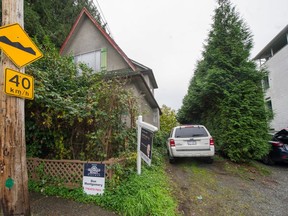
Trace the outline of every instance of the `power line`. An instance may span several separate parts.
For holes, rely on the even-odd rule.
[[[111,38],[113,38],[112,33],[108,24],[108,22],[107,22],[103,12],[98,1],[99,0],[94,0],[95,3],[96,1],[96,5],[95,5],[99,13],[100,20],[101,24],[105,27],[104,28]]]

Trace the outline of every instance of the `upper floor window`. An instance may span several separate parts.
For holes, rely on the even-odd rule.
[[[89,67],[93,69],[93,71],[98,72],[107,70],[107,50],[108,49],[104,48],[103,49],[90,52],[77,55],[74,56],[74,59],[75,63],[80,63],[80,62],[85,64]]]
[[[273,111],[272,104],[271,100],[267,100],[266,103],[266,107],[271,114],[273,115]]]
[[[269,82],[269,77],[267,76],[265,76],[263,80],[263,86],[264,90],[266,90],[270,87]]]

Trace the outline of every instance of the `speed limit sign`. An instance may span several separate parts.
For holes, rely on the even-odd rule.
[[[32,100],[34,99],[34,79],[33,77],[23,73],[7,68],[6,67],[5,74],[5,81],[4,85],[5,93],[9,95]]]

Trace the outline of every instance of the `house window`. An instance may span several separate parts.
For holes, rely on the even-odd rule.
[[[273,111],[272,108],[272,104],[271,100],[267,100],[269,101],[266,101],[266,106],[268,110],[272,112]]]
[[[89,67],[93,69],[93,71],[98,72],[105,70],[107,70],[107,50],[108,49],[104,48],[103,49],[90,52],[74,56],[74,59],[75,63],[83,63],[87,65]]]
[[[269,77],[267,76],[265,76],[263,80],[263,86],[264,90],[266,90],[270,87],[269,82]]]

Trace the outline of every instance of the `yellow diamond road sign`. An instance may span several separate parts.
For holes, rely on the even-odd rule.
[[[0,47],[4,52],[18,68],[20,68],[33,62],[37,60],[43,56],[41,52],[23,29],[17,22],[16,24],[8,25],[1,27],[0,28]]]
[[[4,87],[5,93],[11,96],[15,96],[17,97],[24,98],[32,100],[34,99],[34,79],[33,77],[23,73],[18,72],[8,68],[6,68],[5,73],[5,78]]]

